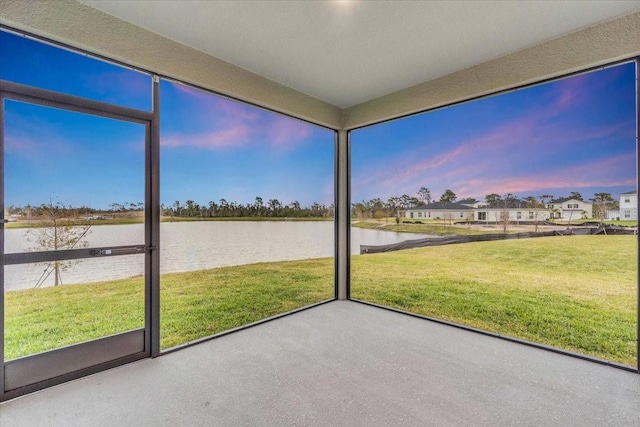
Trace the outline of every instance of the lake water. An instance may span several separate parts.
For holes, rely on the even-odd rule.
[[[262,262],[330,257],[334,257],[334,222],[329,222],[211,221],[161,223],[161,273],[181,272]],[[84,259],[70,265],[61,274],[63,284],[83,283],[138,276],[142,275],[144,270],[144,254]],[[90,247],[97,247],[144,244],[144,228],[142,224],[108,225],[94,226],[85,238]],[[351,254],[359,254],[360,244],[379,245],[426,237],[422,235],[397,233],[387,231],[351,228]],[[10,265],[5,267],[5,291],[33,288],[43,274],[46,265],[26,264],[22,265]],[[25,252],[36,245],[27,240],[26,229],[6,229],[5,234],[5,253]],[[53,286],[53,273],[45,281],[43,286]],[[37,229],[32,229],[31,233],[37,233]]]

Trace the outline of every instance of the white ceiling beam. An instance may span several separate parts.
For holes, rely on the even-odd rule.
[[[26,2],[18,0],[0,0],[0,23],[75,47],[264,107],[335,129],[351,129],[373,123],[466,100],[615,61],[640,55],[640,12],[597,24],[469,68],[362,103],[344,110],[263,77],[72,0],[63,0],[44,2]]]
[[[640,11],[564,35],[458,72],[389,94],[367,102],[348,108],[344,112],[344,129],[351,129],[417,112],[428,110],[493,93],[617,61],[640,56]]]

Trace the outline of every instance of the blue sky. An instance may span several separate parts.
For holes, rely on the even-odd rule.
[[[436,198],[448,187],[460,197],[482,198],[488,193],[527,195],[551,194],[557,197],[577,190],[587,198],[602,190],[616,195],[636,187],[634,64],[628,64],[357,130],[352,133],[352,200],[414,195],[421,186],[429,187]],[[296,200],[304,204],[333,202],[334,135],[331,131],[165,80],[160,85],[161,113],[161,202],[167,204],[190,199],[202,204],[222,199],[244,203],[253,202],[256,196],[288,203]],[[112,203],[143,202],[144,168],[143,126],[138,125],[8,101],[6,105],[5,189],[7,205],[36,205],[50,201],[103,208]],[[151,80],[150,76],[0,31],[0,78],[147,111],[151,109]]]
[[[160,86],[161,108],[161,161],[162,199],[170,202],[188,197],[200,203],[220,199],[242,203],[254,202],[256,195],[265,200],[275,198],[287,204],[296,200],[305,206],[317,202],[328,205],[333,203],[334,153],[334,133],[329,130],[171,82],[162,81]]]
[[[275,198],[286,204],[298,200],[303,206],[317,202],[329,205],[333,202],[334,133],[326,129],[168,81],[162,80],[160,86],[161,114],[161,202],[168,205],[177,200],[184,202],[190,199],[202,204],[223,199],[240,203],[253,203],[258,195],[266,201]],[[8,101],[6,105],[6,147],[5,192],[7,205],[37,205],[48,202],[106,208],[112,203],[139,202],[144,201],[144,128],[140,125]],[[149,111],[151,107],[151,78],[147,75],[6,33],[0,32],[0,78],[92,99]]]
[[[352,133],[352,193],[354,201],[405,194],[412,195],[422,186],[429,188],[436,199],[447,189],[453,190],[459,198],[472,197],[483,199],[486,194],[496,193],[502,195],[509,193],[521,196],[548,194],[559,197],[578,190],[586,199],[592,197],[594,192],[611,192],[617,199],[618,193],[636,188],[636,157],[635,68],[632,63],[606,69],[483,99],[361,129]]]

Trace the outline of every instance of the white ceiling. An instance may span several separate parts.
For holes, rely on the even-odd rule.
[[[640,10],[640,0],[625,1],[347,1],[234,1],[80,0],[81,2],[149,30],[339,107],[344,108],[457,71],[599,22]]]

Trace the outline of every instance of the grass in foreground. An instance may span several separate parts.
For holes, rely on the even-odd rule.
[[[187,342],[328,299],[334,297],[333,259],[327,258],[287,262],[264,263],[184,273],[167,274],[161,277],[161,344],[163,348],[168,348]]]
[[[636,260],[637,249],[635,236],[572,236],[461,244],[361,256],[352,258],[352,297],[494,332],[569,350],[629,365],[636,365]]]
[[[352,257],[352,297],[586,354],[629,365],[636,364],[636,236],[571,236],[460,244]],[[161,320],[162,348],[167,348],[333,297],[333,259],[309,260],[256,264],[185,273],[163,275],[161,281]],[[143,286],[141,278],[100,283],[10,292],[5,294],[5,358],[10,359],[143,326]]]
[[[470,235],[493,234],[503,234],[502,228],[498,227],[494,230],[480,229],[476,229],[464,226],[452,226],[442,225],[442,221],[418,224],[419,223],[405,224],[407,223],[397,224],[394,222],[360,221],[354,221],[351,226],[355,227],[369,229],[373,229],[405,233],[415,233],[441,236],[458,235]],[[512,231],[507,230],[507,234]]]
[[[84,285],[74,285],[15,291],[5,293],[5,360],[11,359],[77,343],[133,329],[144,327],[144,289],[143,278],[138,278]]]
[[[318,259],[292,262],[266,263],[163,275],[161,279],[161,345],[164,349],[324,300],[332,298],[334,293],[333,259]],[[73,285],[9,292],[5,293],[5,359],[7,360],[137,328],[144,327],[144,289],[143,278],[136,278],[80,285]]]

